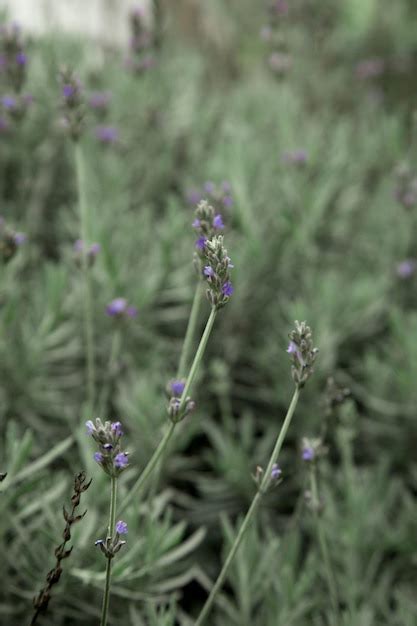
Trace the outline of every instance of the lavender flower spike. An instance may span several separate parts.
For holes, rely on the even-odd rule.
[[[272,467],[271,473],[271,477],[274,481],[275,480],[281,477],[282,471],[278,464],[276,463],[274,463]]]

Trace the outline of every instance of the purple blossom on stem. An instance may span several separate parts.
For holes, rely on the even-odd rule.
[[[185,382],[181,380],[173,380],[171,383],[171,390],[175,397],[180,397],[182,394],[184,390],[185,386]]]
[[[200,250],[204,250],[206,244],[207,238],[203,236],[201,236],[196,240],[195,247]]]
[[[206,277],[210,278],[215,276],[215,273],[212,267],[210,266],[205,266],[203,272]]]
[[[218,230],[224,228],[224,225],[223,220],[221,214],[216,214],[213,220],[213,227]]]
[[[302,447],[302,459],[307,462],[310,462],[314,460],[315,456],[315,452],[312,446],[306,445]]]
[[[233,204],[233,198],[229,195],[225,195],[222,200],[223,204],[226,208],[230,208]]]
[[[119,436],[119,437],[123,435],[122,425],[120,421],[116,421],[111,424],[111,429],[114,434],[114,435]]]
[[[234,293],[234,289],[232,284],[230,281],[226,281],[223,285],[222,287],[222,291],[223,295],[229,297]]]
[[[115,528],[117,533],[120,534],[127,534],[128,532],[128,528],[127,523],[121,520],[119,520],[116,524]]]
[[[95,133],[96,137],[101,143],[106,144],[113,144],[117,142],[119,138],[119,134],[118,130],[114,127],[108,126],[100,126],[96,128]]]
[[[27,63],[27,56],[24,52],[20,51],[16,56],[16,63],[21,66],[25,66]]]
[[[121,452],[115,456],[114,460],[114,464],[116,468],[122,469],[127,467],[128,463],[128,456],[125,452]]]
[[[3,96],[1,101],[4,108],[9,110],[13,110],[15,109],[17,105],[17,101],[15,97],[8,95],[4,96]]]
[[[87,430],[89,435],[93,435],[92,434],[95,430],[95,426],[92,420],[88,420],[85,425],[86,425]]]
[[[195,228],[199,228],[201,225],[201,220],[200,220],[196,218],[192,223],[192,227]]]
[[[274,480],[278,479],[281,476],[282,472],[282,471],[277,463],[274,463],[272,467],[271,474],[271,478]]]
[[[102,453],[98,452],[97,452],[95,453],[94,454],[94,459],[97,463],[101,463],[103,461],[103,457]]]
[[[75,88],[73,85],[69,84],[64,84],[62,87],[62,94],[64,98],[68,99],[75,95]]]
[[[397,274],[400,278],[405,279],[409,278],[413,275],[417,268],[417,264],[416,260],[412,259],[407,259],[397,264]]]

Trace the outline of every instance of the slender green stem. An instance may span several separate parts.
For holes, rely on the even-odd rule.
[[[103,415],[108,400],[112,378],[114,373],[116,363],[120,352],[122,335],[119,327],[117,327],[113,334],[110,351],[110,355],[108,365],[106,378],[100,395],[100,399],[98,404],[99,408],[98,414]]]
[[[79,141],[75,145],[75,162],[77,181],[81,238],[83,242],[84,246],[81,257],[84,280],[84,312],[83,317],[86,352],[87,374],[87,405],[88,413],[91,415],[94,409],[95,393],[95,369],[94,346],[93,313],[93,307],[91,279],[86,251],[88,243],[88,207],[86,195],[86,176],[84,160],[82,148]]]
[[[107,621],[109,604],[110,594],[111,573],[112,557],[107,558],[106,572],[104,596],[103,597],[102,612],[100,626],[107,626]],[[117,485],[117,477],[111,477],[111,491],[110,506],[109,521],[107,537],[113,537],[114,528],[115,528],[116,507]]]
[[[248,510],[219,575],[205,603],[194,626],[201,626],[208,615],[211,609],[215,599],[223,584],[230,566],[242,541],[256,511],[263,495],[266,491],[271,481],[271,473],[273,465],[277,460],[294,414],[299,397],[300,391],[298,387],[296,387],[284,421],[278,436],[266,470],[258,490]]]
[[[329,593],[333,617],[333,626],[340,625],[339,605],[338,594],[336,585],[336,581],[331,562],[326,538],[323,527],[321,517],[319,511],[319,500],[317,482],[316,467],[313,463],[310,470],[310,479],[311,499],[317,534],[319,544],[322,555]]]
[[[185,337],[181,353],[177,374],[177,378],[180,379],[185,376],[186,368],[188,363],[197,325],[202,299],[202,288],[199,280],[196,288],[189,318]]]
[[[159,444],[148,463],[139,477],[122,502],[120,510],[122,513],[134,497],[137,496],[162,457],[175,429],[176,423],[171,422]],[[213,308],[209,317],[192,364],[181,399],[179,411],[180,413],[190,390],[199,366],[204,354],[207,343],[213,327],[217,311]]]

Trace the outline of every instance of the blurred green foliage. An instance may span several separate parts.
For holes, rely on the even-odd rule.
[[[227,246],[234,263],[235,295],[218,320],[199,381],[196,413],[182,425],[147,495],[128,509],[129,544],[115,564],[110,623],[158,626],[192,623],[255,489],[250,473],[267,459],[292,391],[285,339],[294,319],[307,319],[321,352],[315,375],[307,387],[282,454],[283,483],[270,494],[237,557],[210,623],[220,626],[320,626],[329,622],[328,596],[310,513],[302,500],[307,474],[298,457],[301,436],[319,434],[323,418],[325,382],[330,374],[352,390],[350,400],[330,422],[319,482],[325,505],[323,518],[343,605],[344,626],[411,626],[415,625],[416,545],[417,346],[416,275],[401,280],[396,264],[417,254],[417,208],[406,210],[394,200],[396,166],[405,160],[416,166],[412,132],[417,47],[415,2],[350,1],[345,3],[293,1],[280,33],[293,60],[290,72],[276,77],[267,65],[268,45],[258,36],[266,15],[260,2],[197,2],[196,23],[163,1],[162,45],[155,68],[135,77],[123,67],[123,52],[53,34],[29,42],[28,88],[35,101],[24,121],[0,135],[0,214],[29,239],[8,264],[0,267],[0,470],[9,472],[0,489],[0,539],[3,573],[0,594],[0,622],[12,626],[29,622],[31,601],[53,561],[52,551],[61,531],[61,508],[70,495],[72,475],[83,467],[94,480],[83,501],[89,512],[74,534],[74,548],[43,624],[90,624],[98,621],[104,573],[103,559],[92,543],[105,532],[108,500],[107,483],[92,459],[92,447],[84,432],[82,408],[85,392],[80,274],[71,249],[79,234],[72,149],[59,124],[58,68],[63,64],[74,66],[87,90],[105,89],[113,93],[107,123],[118,127],[121,141],[105,148],[96,140],[94,113],[88,115],[84,145],[87,167],[91,238],[102,246],[93,270],[94,322],[99,385],[110,385],[105,417],[122,419],[127,435],[132,467],[123,475],[121,491],[127,491],[157,445],[166,416],[163,386],[175,373],[194,290],[192,212],[186,192],[209,181],[230,181],[234,203],[225,213]],[[115,323],[104,314],[107,302],[120,295],[139,308],[138,319],[122,326],[122,352],[108,381],[108,363]],[[357,64],[376,57],[383,59],[385,70],[377,76],[360,79]],[[299,166],[284,161],[285,152],[306,150],[306,164]]]

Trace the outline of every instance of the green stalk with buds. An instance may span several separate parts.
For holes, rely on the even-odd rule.
[[[260,467],[256,478],[258,488],[240,528],[218,577],[196,621],[195,626],[201,626],[208,616],[216,598],[223,585],[229,569],[244,537],[253,519],[260,504],[262,497],[280,477],[281,471],[277,463],[282,446],[295,412],[301,390],[313,372],[313,367],[318,351],[313,345],[311,331],[305,322],[300,323],[296,320],[295,329],[289,334],[290,342],[287,351],[290,355],[292,360],[292,375],[295,385],[295,390],[283,423],[278,435],[265,472]]]

